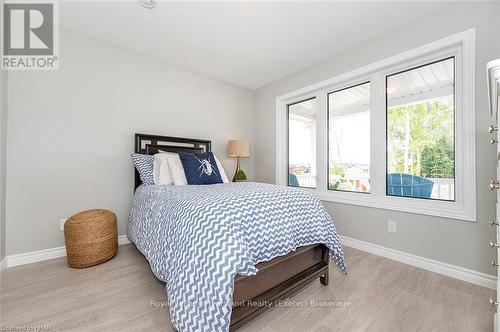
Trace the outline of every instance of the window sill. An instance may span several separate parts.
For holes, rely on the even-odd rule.
[[[475,205],[464,206],[458,202],[431,200],[419,200],[410,198],[385,196],[377,198],[372,194],[364,194],[344,192],[321,191],[312,189],[299,188],[309,192],[322,201],[338,203],[382,209],[446,218],[476,222]]]

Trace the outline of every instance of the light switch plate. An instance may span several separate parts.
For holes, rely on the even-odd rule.
[[[388,223],[388,232],[395,233],[396,233],[397,229],[397,225],[396,221],[393,221],[389,220]]]

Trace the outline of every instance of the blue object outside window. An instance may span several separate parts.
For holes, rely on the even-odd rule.
[[[401,173],[388,173],[387,176],[387,195],[394,196],[399,196],[419,198],[430,198],[431,196],[434,183],[432,181],[422,177],[409,174]]]

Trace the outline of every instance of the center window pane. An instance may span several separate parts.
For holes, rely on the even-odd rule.
[[[387,195],[455,201],[455,157],[454,134],[454,57],[443,60],[398,73],[387,77]]]
[[[370,189],[370,83],[368,82],[328,94],[328,125],[329,145],[328,186],[329,190],[369,193]]]

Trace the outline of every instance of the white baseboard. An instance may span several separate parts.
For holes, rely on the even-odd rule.
[[[66,256],[65,246],[60,246],[62,247],[58,247],[47,249],[30,252],[19,254],[7,256],[5,257],[6,261],[5,267],[7,268],[16,266],[38,262]]]
[[[2,260],[1,267],[4,268],[12,267],[27,264],[33,263],[66,256],[66,250],[64,245],[60,247],[52,248],[20,254],[7,256]],[[125,244],[130,243],[126,235],[118,236],[118,244],[121,245]]]
[[[122,245],[126,244],[131,243],[127,236],[128,235],[122,235],[118,236],[118,245]]]
[[[497,276],[487,274],[442,262],[418,256],[370,243],[344,236],[340,236],[342,243],[346,246],[350,247],[383,257],[417,267],[444,275],[474,284],[496,290]]]

